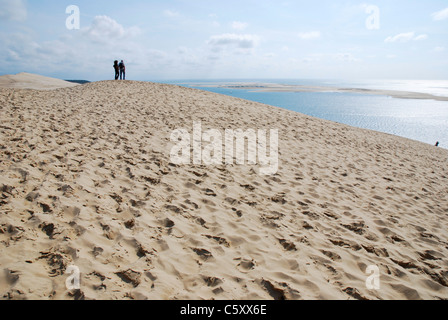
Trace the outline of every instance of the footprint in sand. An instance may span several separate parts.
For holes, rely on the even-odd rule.
[[[238,263],[237,268],[240,272],[245,273],[246,273],[255,268],[256,265],[254,260],[242,259],[243,258],[238,258],[234,260],[240,260],[239,265]]]
[[[205,249],[203,249],[193,248],[192,250],[205,261],[209,260],[209,259],[213,258],[213,256],[211,252]]]

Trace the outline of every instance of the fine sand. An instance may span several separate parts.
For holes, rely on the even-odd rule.
[[[375,299],[448,299],[448,150],[390,135],[359,129],[248,101],[177,86],[127,81],[105,81],[49,91],[0,89],[0,299]],[[279,129],[279,171],[273,176],[260,176],[257,165],[176,165],[170,161],[171,132],[182,127],[192,133],[194,121],[201,121],[203,129]],[[370,291],[366,285],[368,266],[379,268],[380,289]],[[80,289],[67,289],[66,282],[72,271],[71,265],[80,270]]]
[[[78,84],[58,79],[51,78],[39,75],[27,73],[20,73],[15,75],[8,75],[0,76],[0,88],[30,89],[39,90],[52,90],[60,88],[64,88],[77,86]]]

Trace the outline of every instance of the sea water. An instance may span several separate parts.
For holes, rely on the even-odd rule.
[[[415,99],[403,99],[374,95],[354,93],[308,92],[265,92],[254,90],[223,88],[218,86],[236,83],[268,83],[292,85],[320,86],[354,88],[395,90],[428,93],[441,96],[448,96],[448,81],[402,81],[398,80],[349,82],[337,80],[286,80],[253,79],[245,81],[237,80],[220,80],[168,81],[170,83],[222,94],[262,103],[302,113],[311,116],[361,128],[383,132],[404,137],[433,145],[439,140],[440,147],[448,149],[448,101],[442,101]]]

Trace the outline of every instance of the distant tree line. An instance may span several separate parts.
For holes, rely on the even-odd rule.
[[[84,80],[64,80],[66,81],[79,84],[85,84],[90,83],[90,81]]]

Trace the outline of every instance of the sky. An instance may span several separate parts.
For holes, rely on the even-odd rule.
[[[372,0],[368,2],[347,0],[318,0],[312,1],[290,0],[151,0],[147,1],[59,0],[0,0],[0,75],[27,72],[65,79],[104,80],[114,78],[113,61],[123,59],[127,67],[127,79],[136,80],[237,79],[448,79],[448,2],[444,0]]]

